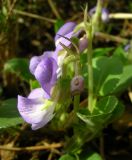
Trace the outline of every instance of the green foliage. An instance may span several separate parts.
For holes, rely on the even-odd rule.
[[[109,55],[109,51],[110,52],[114,49],[112,47],[109,47],[105,48],[97,48],[93,50],[93,57],[104,56]]]
[[[61,160],[75,160],[77,159],[73,156],[69,154],[66,154],[62,156],[58,159]]]
[[[81,109],[77,114],[78,117],[83,121],[88,124],[90,128],[92,131],[93,132],[98,128],[102,128],[109,123],[110,120],[112,115],[113,115],[114,111],[118,105],[118,99],[114,96],[109,96],[105,97],[98,101],[92,113],[90,112],[86,109]]]
[[[41,88],[39,82],[36,80],[30,80],[30,86],[31,90],[38,88]]]
[[[120,59],[124,65],[125,64],[128,63],[127,54],[122,46],[119,46],[114,50],[113,55],[114,56]]]
[[[89,158],[83,159],[81,160],[102,160],[101,156],[99,154],[95,153],[93,153],[93,154],[88,157]]]
[[[64,23],[65,22],[61,19],[57,19],[54,25],[55,34],[58,30],[59,30],[59,29]]]
[[[59,160],[103,160],[99,154],[95,152],[90,153],[88,152],[89,153],[85,152],[84,154],[84,152],[78,156],[74,156],[69,154],[66,154],[60,157]]]
[[[87,142],[96,137],[102,132],[102,129],[112,122],[112,121],[117,119],[121,116],[124,111],[124,107],[122,103],[118,101],[118,99],[114,96],[108,96],[100,99],[96,104],[92,113],[86,108],[79,109],[79,110],[77,113],[78,118],[80,119],[77,124],[74,124],[74,131],[75,135],[71,138],[70,139],[67,146],[66,147],[66,151],[72,153],[78,153],[83,144],[87,141]],[[83,133],[83,137],[82,135]]]
[[[0,110],[0,129],[9,127],[14,126],[18,124],[20,124],[24,121],[21,119],[16,106],[17,106],[17,99],[8,99],[6,100],[2,102],[1,101]]]
[[[132,65],[131,64],[129,65],[124,66],[122,74],[120,80],[117,85],[115,89],[115,92],[120,92],[126,89],[130,86],[132,85]]]
[[[115,88],[121,77],[121,76],[123,69],[123,65],[121,61],[118,57],[99,57],[94,59],[93,60],[94,76],[94,84],[96,84],[95,87],[95,94],[103,96],[107,95],[113,92]]]
[[[94,152],[90,153],[85,152],[85,156],[84,154],[81,155],[80,160],[103,160],[99,154],[95,152],[93,153]]]
[[[15,74],[19,77],[28,82],[29,82],[30,79],[32,79],[32,76],[29,71],[29,60],[24,58],[15,58],[8,60],[4,65],[4,72],[14,73]]]
[[[94,86],[95,94],[97,95],[104,96],[114,92],[115,89],[121,78],[123,70],[123,64],[119,57],[115,56],[110,57],[100,56],[93,59],[93,64],[94,80],[94,84],[97,84],[95,85]],[[84,63],[82,67],[82,73],[85,79],[85,83],[87,84],[88,73],[87,72],[87,63]],[[82,60],[83,64],[84,62],[86,59],[86,58],[82,56]]]

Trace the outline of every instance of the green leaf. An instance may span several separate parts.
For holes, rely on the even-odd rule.
[[[64,23],[65,22],[61,19],[57,19],[54,25],[55,34],[58,30],[59,30],[59,29]]]
[[[112,122],[120,118],[123,114],[125,110],[125,106],[120,102],[118,102],[118,104],[114,110],[111,116],[110,121]]]
[[[108,55],[109,52],[113,50],[113,47],[109,47],[105,48],[97,48],[93,50],[93,56],[96,57],[101,56]]]
[[[39,82],[36,80],[30,80],[30,86],[31,90],[38,88],[41,88]]]
[[[103,160],[101,156],[97,153],[93,152],[95,153],[89,153],[91,154],[87,153],[87,155],[85,152],[85,155],[81,155],[80,160]]]
[[[98,57],[93,59],[94,76],[94,84],[96,84],[95,86],[95,90],[96,94],[103,96],[107,95],[113,92],[115,88],[121,77],[121,76],[123,69],[123,65],[121,61],[118,57]]]
[[[17,109],[17,99],[9,99],[7,100],[6,100],[2,102],[1,101],[0,110],[0,129],[3,128],[12,127],[10,126],[15,126],[15,125],[23,123],[22,117],[21,119]]]
[[[120,59],[125,65],[128,61],[127,56],[127,54],[124,49],[123,46],[118,46],[120,47],[117,47],[113,53],[113,56],[120,58]]]
[[[118,104],[118,99],[114,96],[109,96],[107,97],[103,97],[97,104],[93,112],[94,115],[98,115],[97,116],[95,120],[97,123],[100,122],[102,124],[108,123],[106,122],[112,117],[110,116],[114,113],[113,112]]]
[[[88,128],[92,130],[91,131],[96,129],[101,126],[101,127],[105,127],[103,125],[108,123],[110,121],[108,121],[111,117],[113,113],[113,112],[118,104],[118,99],[116,97],[112,96],[108,96],[103,98],[98,102],[97,103],[92,113],[91,113],[86,109],[81,109],[77,114],[78,117],[83,121],[88,124],[90,128]]]
[[[29,81],[32,77],[32,76],[29,71],[29,60],[24,58],[15,58],[8,60],[4,65],[4,72],[7,72],[14,73],[21,78],[26,81]]]
[[[99,154],[95,153],[91,154],[87,159],[84,160],[103,160]]]
[[[61,160],[75,160],[77,159],[73,156],[69,154],[66,154],[62,156],[58,159]]]
[[[126,89],[130,86],[132,85],[132,65],[127,65],[125,66],[124,66],[122,75],[121,76],[120,80],[117,85],[115,89],[115,92],[120,92]]]

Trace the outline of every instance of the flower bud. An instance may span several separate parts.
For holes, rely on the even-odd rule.
[[[131,47],[130,44],[127,44],[124,48],[124,49],[127,53],[129,51]]]
[[[103,22],[108,22],[109,20],[109,13],[108,9],[104,8],[103,7],[102,12],[101,18]]]
[[[79,76],[76,76],[72,79],[71,84],[71,91],[72,95],[75,95],[81,93],[84,89],[84,79],[81,75],[77,75]]]
[[[80,38],[79,43],[79,51],[81,52],[85,50],[87,48],[88,44],[88,38],[87,40],[86,36],[84,36]]]

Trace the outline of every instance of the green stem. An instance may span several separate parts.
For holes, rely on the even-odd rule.
[[[92,32],[93,36],[95,32],[98,31],[99,31],[100,22],[101,20],[102,6],[103,2],[102,4],[102,0],[98,0],[97,3],[96,11],[93,17],[92,22],[93,26],[92,24],[93,28]]]
[[[89,38],[88,53],[88,106],[90,111],[92,112],[93,108],[93,75],[92,60],[92,39]]]
[[[96,11],[92,20],[92,22],[87,23],[87,5],[84,13],[84,21],[85,29],[88,40],[88,54],[87,56],[88,60],[87,58],[88,64],[88,108],[91,113],[93,110],[94,104],[94,100],[93,85],[93,75],[92,60],[92,56],[93,52],[92,47],[93,36],[98,29],[100,21],[101,14],[102,8],[102,0],[98,0],[97,3],[97,7]]]
[[[78,110],[80,102],[80,94],[76,95],[74,97],[74,109],[75,115]],[[80,65],[80,61],[77,60],[75,63],[75,67],[74,65],[75,69],[75,76],[80,75],[81,66]]]
[[[80,95],[75,95],[74,98],[74,112],[76,113],[78,111],[80,100]]]

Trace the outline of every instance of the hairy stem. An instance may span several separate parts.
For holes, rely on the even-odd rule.
[[[93,75],[92,60],[92,51],[93,53],[92,48],[92,35],[91,37],[89,33],[89,39],[88,44],[89,42],[88,47],[88,56],[87,54],[88,62],[88,107],[90,111],[91,113],[93,109]]]
[[[75,95],[74,98],[74,111],[77,112],[79,107],[80,99],[80,95]]]

